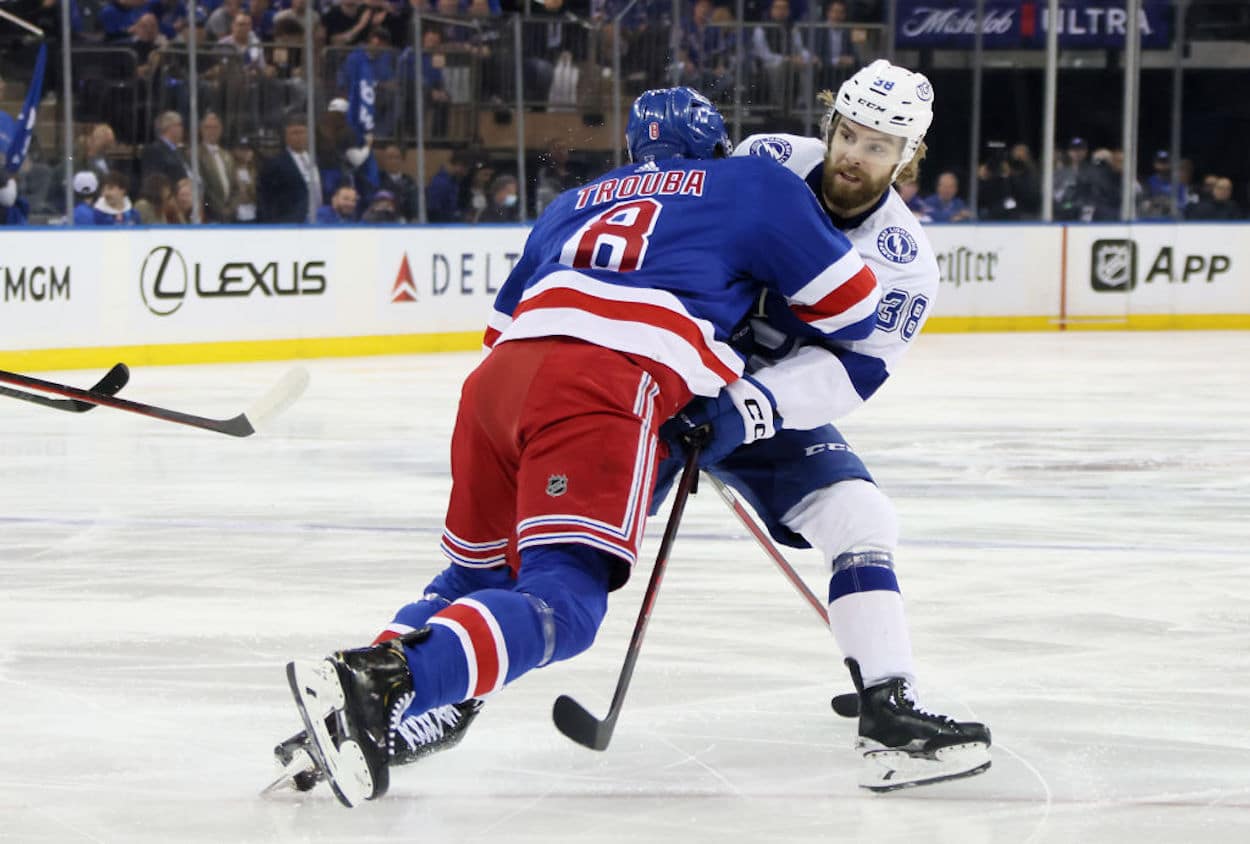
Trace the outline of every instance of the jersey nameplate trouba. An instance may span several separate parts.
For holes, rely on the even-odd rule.
[[[707,173],[702,169],[674,170],[664,172],[654,171],[641,174],[632,174],[619,179],[611,178],[578,190],[576,209],[629,198],[659,195],[684,195],[703,196]]]

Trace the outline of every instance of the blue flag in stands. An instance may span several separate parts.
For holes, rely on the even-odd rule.
[[[366,136],[371,136],[376,128],[375,107],[377,82],[372,63],[363,51],[357,51],[351,58],[357,59],[350,62],[350,79],[349,102],[347,117],[356,137],[357,144],[364,144]],[[368,158],[358,169],[368,185],[368,190],[360,193],[369,193],[379,184],[379,173],[376,159],[371,152]]]
[[[38,106],[41,99],[46,61],[46,43],[40,46],[30,84],[23,107],[18,117],[7,146],[3,151],[5,156],[5,167],[8,172],[15,173],[19,170],[26,157],[36,119]]]

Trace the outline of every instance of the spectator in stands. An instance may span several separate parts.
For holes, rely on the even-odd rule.
[[[959,196],[959,181],[955,173],[947,170],[938,176],[935,193],[925,200],[926,210],[933,222],[939,223],[968,221],[973,218],[972,212]]]
[[[450,102],[444,70],[446,60],[441,29],[435,27],[423,29],[421,51],[423,96],[427,117],[427,130],[434,138],[446,135],[449,113],[448,107]],[[401,78],[415,78],[414,52],[409,47],[401,58],[400,69]]]
[[[181,116],[176,111],[166,111],[159,115],[154,124],[156,139],[145,147],[142,154],[140,171],[144,177],[152,173],[159,173],[165,176],[172,186],[180,179],[190,175],[191,169],[180,148],[184,138],[184,124]]]
[[[857,68],[863,64],[859,49],[855,42],[863,37],[862,31],[847,28],[848,8],[845,0],[830,0],[825,4],[824,18],[827,28],[813,29],[814,41],[811,51],[819,67],[818,82],[819,87],[836,91],[843,81]]]
[[[170,181],[162,173],[149,173],[143,177],[138,197],[134,203],[134,209],[143,225],[159,225],[177,221],[171,218],[174,210],[173,203],[173,193]]]
[[[356,221],[358,194],[354,187],[349,184],[341,184],[334,190],[329,203],[320,207],[317,213],[316,222],[320,224],[336,224],[351,223]]]
[[[374,10],[361,0],[339,0],[322,16],[328,44],[332,46],[348,46],[358,44],[365,39],[369,28],[374,19]],[[386,19],[384,14],[380,20]]]
[[[92,206],[96,200],[99,187],[99,177],[94,170],[83,170],[74,174],[72,184],[75,200],[75,205],[72,211],[72,222],[74,226],[95,224],[94,214]]]
[[[544,208],[559,194],[584,183],[585,175],[580,168],[570,163],[570,151],[567,142],[560,138],[550,138],[547,145],[546,161],[537,173],[536,184],[536,214],[541,214]]]
[[[418,190],[414,179],[403,171],[403,155],[398,145],[392,142],[385,142],[374,147],[379,171],[380,182],[377,189],[391,193],[400,221],[415,221],[418,215]]]
[[[260,40],[253,30],[253,20],[248,14],[240,12],[233,20],[229,34],[217,42],[224,47],[232,47],[237,53],[242,67],[252,75],[272,76],[276,71],[267,65]]]
[[[233,216],[233,205],[237,190],[230,154],[220,145],[223,128],[221,120],[215,112],[207,111],[201,119],[199,125],[201,143],[198,150],[200,175],[202,187],[203,215],[204,222],[229,222]]]
[[[932,222],[923,199],[919,195],[919,182],[914,178],[895,183],[895,188],[906,205],[921,223],[926,223]]]
[[[255,222],[257,218],[257,192],[258,176],[255,160],[255,153],[247,138],[240,138],[231,148],[231,165],[236,189],[234,207],[233,222],[248,223]]]
[[[1081,137],[1072,137],[1066,149],[1065,162],[1055,167],[1053,184],[1054,214],[1056,220],[1090,220],[1093,215],[1093,201],[1092,194],[1096,177],[1093,164],[1089,159],[1088,143]]]
[[[791,27],[791,6],[789,0],[772,0],[769,10],[767,25],[755,26],[752,32],[751,53],[765,81],[764,95],[767,102],[776,105],[784,105],[790,71],[797,66],[804,66],[811,63],[812,57],[801,42],[799,32]]]
[[[188,178],[183,178],[174,186],[172,206],[174,223],[185,224],[192,222],[194,215],[194,194],[192,180]]]
[[[273,21],[276,11],[269,0],[249,0],[248,7],[248,13],[251,20],[251,30],[261,42],[271,41],[273,32]]]
[[[275,37],[277,37],[277,30],[281,22],[288,20],[298,22],[302,34],[307,19],[306,17],[308,10],[308,0],[290,0],[290,5],[276,13],[273,20],[275,31]],[[325,39],[322,23],[322,16],[314,4],[312,16],[314,35],[314,41],[319,44],[324,43]]]
[[[368,206],[361,217],[361,221],[367,223],[394,223],[403,221],[396,208],[396,196],[387,190],[379,190],[370,198]]]
[[[112,42],[125,41],[131,36],[133,26],[146,11],[150,0],[110,0],[99,9],[98,20],[106,41]]]
[[[986,159],[978,166],[978,188],[979,206],[975,213],[978,218],[989,220],[1019,220],[1024,218],[1027,209],[1035,207],[1038,203],[1035,188],[1025,172],[1025,165],[1008,152],[1004,144],[993,142],[987,146]]]
[[[96,123],[91,126],[83,139],[80,153],[77,157],[84,168],[95,172],[97,179],[102,179],[112,169],[109,157],[116,147],[116,138],[113,129],[106,123]]]
[[[1029,145],[1024,143],[1016,143],[1010,149],[1008,161],[1017,185],[1017,200],[1024,218],[1035,218],[1040,214],[1041,204],[1041,180],[1040,171]]]
[[[1211,196],[1200,201],[1190,209],[1187,218],[1194,220],[1240,220],[1245,216],[1242,210],[1232,198],[1232,180],[1227,177],[1216,177],[1213,182],[1211,190]]]
[[[150,12],[140,16],[130,29],[131,36],[127,44],[134,52],[138,62],[137,79],[151,80],[160,64],[162,55],[161,51],[167,46],[167,38],[161,34],[156,16]]]
[[[291,98],[303,102],[305,85],[303,63],[304,36],[305,28],[300,19],[293,15],[281,14],[275,18],[273,33],[274,45],[268,56],[267,63],[275,68],[274,78],[287,81],[289,86],[298,89],[299,97]],[[314,32],[314,43],[319,39]]]
[[[1142,219],[1170,219],[1174,214],[1183,215],[1186,207],[1190,202],[1187,185],[1179,181],[1174,192],[1172,186],[1172,170],[1170,156],[1167,150],[1156,150],[1152,163],[1152,174],[1147,178],[1144,186],[1141,213]]]
[[[456,150],[448,163],[440,167],[426,188],[426,207],[428,221],[432,223],[450,223],[463,221],[464,217],[460,201],[463,185],[472,163],[471,155],[466,150]]]
[[[489,207],[491,194],[489,188],[495,175],[495,167],[487,157],[479,155],[475,157],[471,166],[467,183],[467,190],[463,191],[461,206],[465,213],[468,220],[472,222],[477,222],[482,213]]]
[[[714,99],[727,94],[733,83],[733,77],[732,30],[714,23],[715,8],[711,0],[696,0],[687,19],[682,25],[677,59],[670,71],[675,84],[695,87]]]
[[[478,215],[476,223],[514,223],[519,221],[518,192],[518,180],[510,174],[501,174],[494,177],[489,186],[488,204]]]
[[[134,209],[128,196],[129,181],[125,174],[118,171],[110,171],[101,182],[101,195],[93,206],[93,225],[136,225],[140,223],[139,215]]]
[[[260,170],[257,185],[258,213],[259,221],[266,223],[302,223],[308,220],[310,207],[319,207],[321,195],[320,179],[316,165],[308,151],[308,130],[300,115],[292,114],[287,117],[284,128],[284,149],[266,161]]]
[[[243,10],[243,0],[221,0],[221,4],[210,14],[205,26],[207,37],[214,43],[220,42],[231,34],[233,22]]]
[[[172,41],[178,38],[187,26],[187,3],[182,0],[150,0],[145,9],[155,16],[161,34],[168,41]]]
[[[367,195],[376,188],[370,183],[367,164],[372,150],[368,144],[358,146],[355,133],[346,117],[349,106],[347,98],[337,97],[329,102],[326,109],[318,119],[316,127],[316,141],[317,163],[324,197],[327,201],[340,184],[351,184],[359,195]]]
[[[1121,203],[1124,157],[1123,151],[1118,149],[1097,148],[1091,155],[1091,188],[1089,194],[1092,205],[1092,213],[1088,218],[1082,217],[1084,221],[1106,222],[1121,220]],[[1141,185],[1134,179],[1134,207],[1140,207]]]
[[[546,102],[553,85],[556,64],[567,54],[567,61],[576,66],[586,60],[588,52],[588,31],[571,9],[566,9],[564,0],[536,0],[530,6],[528,12],[531,23],[522,29],[523,81],[524,98],[528,101]]]

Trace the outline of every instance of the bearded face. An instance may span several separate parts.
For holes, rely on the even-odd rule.
[[[822,187],[823,201],[834,213],[844,217],[858,213],[875,203],[889,187],[904,144],[903,139],[879,132],[839,116],[835,122],[826,155]]]

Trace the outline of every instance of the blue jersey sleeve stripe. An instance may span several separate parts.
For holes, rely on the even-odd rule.
[[[882,385],[889,375],[885,362],[879,358],[843,349],[836,349],[835,353],[845,370],[857,394],[865,401]]]

